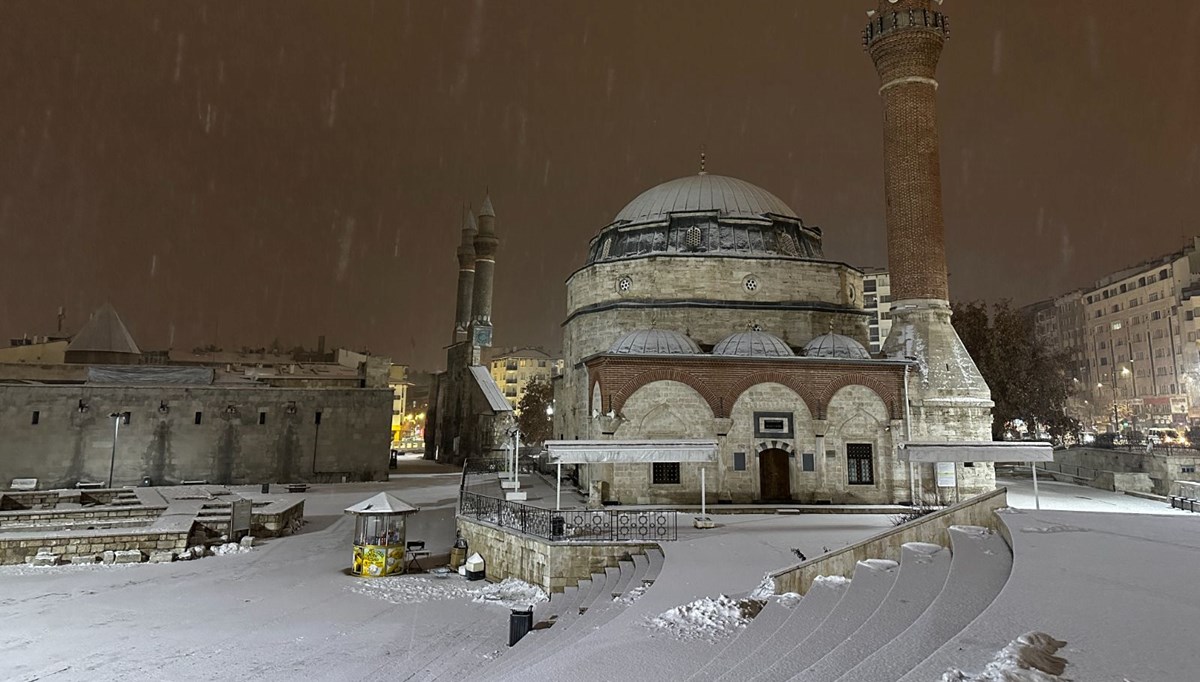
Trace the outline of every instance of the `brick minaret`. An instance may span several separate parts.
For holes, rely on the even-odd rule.
[[[952,326],[947,282],[938,145],[935,72],[948,32],[948,23],[933,0],[880,0],[863,33],[863,43],[880,77],[879,91],[884,113],[884,167],[889,270],[891,275],[893,324],[882,350],[891,358],[910,358],[915,364],[909,386],[909,439],[916,441],[990,441],[990,390]],[[995,481],[989,464],[971,468],[959,468],[959,483],[974,491],[989,489]]]
[[[880,77],[884,120],[885,187],[889,264],[893,300],[948,300],[935,96],[938,86],[934,76],[940,54],[948,34],[945,16],[931,8],[931,0],[881,0],[864,33],[864,43]]]
[[[471,320],[473,291],[476,259],[474,245],[477,230],[473,213],[468,209],[464,216],[461,234],[461,240],[457,252],[459,271],[455,323],[453,342],[457,343],[467,340]]]
[[[478,347],[490,347],[492,343],[492,298],[495,258],[498,242],[494,229],[495,215],[490,198],[487,195],[481,207],[478,218],[478,231],[474,238],[475,268],[471,305],[472,309],[470,334],[472,343]]]

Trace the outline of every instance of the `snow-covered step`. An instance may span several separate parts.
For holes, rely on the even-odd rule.
[[[951,540],[952,556],[948,578],[941,592],[915,622],[892,640],[838,679],[847,682],[859,682],[863,680],[899,680],[973,620],[993,601],[1008,579],[1012,564],[1011,552],[1002,537],[985,528],[972,526],[951,526],[949,532]]]
[[[602,588],[604,576],[595,573],[590,581],[579,580],[580,587],[576,594],[583,595],[574,605],[566,605],[551,628],[529,633],[494,664],[482,671],[485,679],[497,679],[519,668],[524,669],[560,647],[565,639],[564,635],[570,628],[570,624],[580,617],[585,604]]]
[[[635,566],[632,559],[623,559],[618,562],[619,579],[611,593],[611,597],[618,597],[628,590],[633,582],[635,574],[634,568]]]
[[[781,599],[777,596],[770,597],[762,610],[737,636],[723,646],[703,667],[688,678],[690,682],[712,682],[751,653],[758,643],[769,637],[781,627],[801,600],[797,595],[792,595],[788,598]]]
[[[875,613],[852,635],[818,661],[792,679],[808,682],[824,682],[835,679],[862,661],[874,651],[885,645],[916,621],[937,596],[945,584],[950,569],[951,555],[948,549],[928,543],[913,542],[904,544],[901,549],[900,570],[893,587]]]
[[[815,630],[828,616],[845,594],[851,581],[839,576],[821,576],[814,581],[808,592],[792,610],[785,622],[770,636],[765,639],[756,647],[738,660],[734,661],[716,679],[723,681],[740,682],[769,667]],[[719,665],[721,661],[713,661]]]
[[[879,608],[894,585],[899,569],[898,562],[884,559],[868,559],[857,562],[849,590],[822,624],[806,638],[780,659],[753,679],[762,682],[784,682],[814,663],[837,646],[856,631]]]
[[[551,623],[567,611],[577,610],[580,602],[591,586],[591,579],[580,580],[576,586],[567,586],[562,593],[553,594],[542,610],[535,607],[535,624]]]
[[[476,629],[482,627],[497,627],[492,624],[485,626],[480,623],[470,625],[464,624],[444,634],[445,635],[409,651],[393,669],[403,673],[395,679],[404,680],[415,680],[423,678],[437,670],[445,657],[454,655],[464,644]]]
[[[586,635],[588,628],[580,624],[594,621],[594,612],[602,612],[604,605],[612,600],[609,595],[619,579],[618,568],[606,568],[604,574],[593,574],[593,587],[581,603],[577,615],[566,614],[551,628],[549,637],[537,640],[538,644],[537,651],[522,657],[519,663],[519,670],[527,671],[541,661],[569,648],[571,643]],[[504,670],[513,671],[506,666]]]
[[[648,562],[648,566],[645,574],[642,579],[643,583],[650,584],[656,580],[665,562],[665,557],[661,549],[657,548],[650,548],[646,550],[646,555]]]

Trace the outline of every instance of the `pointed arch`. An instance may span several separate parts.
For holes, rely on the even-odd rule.
[[[698,393],[708,405],[714,416],[724,416],[721,401],[706,383],[692,374],[673,368],[655,368],[641,373],[631,378],[618,388],[610,392],[607,396],[603,396],[605,412],[612,411],[620,413],[625,403],[637,390],[650,383],[657,381],[673,381],[687,385]]]
[[[754,373],[740,380],[731,387],[722,402],[725,407],[724,413],[716,416],[727,417],[741,395],[754,386],[763,383],[774,383],[782,385],[790,389],[798,395],[805,404],[811,415],[815,417],[818,408],[822,406],[808,384],[801,381],[798,377],[771,370],[767,370]]]
[[[818,398],[820,414],[817,418],[824,419],[830,403],[837,392],[846,386],[859,385],[869,389],[878,396],[884,404],[891,419],[902,419],[900,400],[896,400],[895,394],[882,382],[866,374],[856,372],[842,375],[826,384],[821,390]]]

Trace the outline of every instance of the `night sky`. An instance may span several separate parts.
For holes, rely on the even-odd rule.
[[[57,307],[65,306],[69,331],[106,299],[115,305],[142,347],[315,345],[317,336],[429,370],[441,366],[451,333],[462,205],[478,206],[490,187],[500,237],[494,318],[497,344],[559,347],[567,275],[582,265],[588,240],[641,190],[696,170],[699,148],[706,146],[709,171],[762,185],[824,231],[826,256],[858,265],[886,265],[878,81],[858,35],[875,0],[712,2],[455,2],[147,2],[3,0],[0,14],[0,339],[53,332]],[[1066,291],[1133,262],[1179,248],[1184,235],[1200,233],[1200,2],[1033,1],[951,2],[944,5],[953,29],[939,68],[939,121],[952,298],[1011,298],[1019,304]]]

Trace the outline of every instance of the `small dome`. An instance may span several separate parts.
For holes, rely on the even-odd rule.
[[[697,344],[687,336],[676,331],[657,329],[643,329],[630,332],[614,343],[609,352],[617,354],[655,355],[681,354],[685,355],[702,353]]]
[[[870,359],[870,354],[860,343],[849,337],[830,332],[815,338],[807,343],[804,349],[804,356],[811,357],[858,359]]]
[[[774,335],[760,331],[745,331],[733,334],[718,343],[712,350],[712,354],[720,356],[753,357],[794,357],[794,353],[787,344]]]

